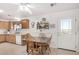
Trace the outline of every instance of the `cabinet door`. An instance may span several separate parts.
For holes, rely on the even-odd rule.
[[[11,22],[8,22],[8,29],[11,29]]]
[[[10,39],[11,39],[9,34],[6,34],[6,40],[8,43]]]
[[[16,36],[14,35],[10,35],[10,39],[9,42],[16,43]]]
[[[6,29],[10,28],[9,27],[8,28],[9,24],[8,22],[3,22],[4,26],[3,28]]]
[[[13,29],[14,29],[14,23],[12,22],[10,22],[10,28]]]
[[[0,29],[3,29],[4,26],[2,21],[0,21]]]
[[[0,42],[4,42],[5,40],[5,35],[1,34],[0,35]]]
[[[16,36],[14,35],[8,34],[10,35],[6,35],[6,40],[7,42],[16,43]]]
[[[0,21],[0,29],[10,29],[11,25],[10,27],[10,22],[2,21]]]
[[[4,35],[7,36],[5,38],[7,39],[5,39],[8,43],[9,37],[9,35],[8,34]]]
[[[28,29],[29,27],[29,20],[25,19],[21,21],[22,27],[22,29]]]

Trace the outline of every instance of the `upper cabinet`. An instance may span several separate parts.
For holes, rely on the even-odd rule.
[[[21,21],[22,27],[22,29],[29,29],[29,20],[28,19],[24,19]]]
[[[0,21],[0,29],[10,29],[11,28],[10,23],[9,21]]]
[[[16,30],[20,28],[23,29],[29,29],[29,20],[28,19],[24,19],[20,21],[0,21],[0,29],[8,29],[6,30],[12,29],[16,29]]]

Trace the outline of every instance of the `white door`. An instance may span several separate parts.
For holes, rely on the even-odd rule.
[[[71,18],[64,18],[66,19],[62,19],[58,20],[58,48],[68,49],[71,50],[75,50],[75,39],[76,41],[75,36],[75,19]]]

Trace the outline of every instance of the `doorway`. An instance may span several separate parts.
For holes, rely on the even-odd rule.
[[[76,47],[75,43],[76,44],[75,31],[75,19],[73,18],[64,18],[66,19],[62,19],[58,20],[58,48],[61,48],[71,50],[75,50],[75,45]]]

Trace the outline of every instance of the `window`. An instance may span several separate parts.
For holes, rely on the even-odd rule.
[[[71,25],[71,19],[65,19],[61,20],[61,32],[66,33],[71,33],[72,26]]]

